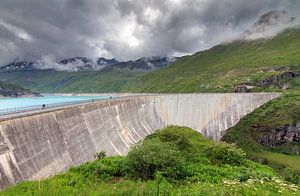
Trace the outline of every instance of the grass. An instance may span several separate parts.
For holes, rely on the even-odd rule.
[[[242,151],[234,146],[224,143],[217,143],[205,138],[200,134],[188,128],[172,126],[147,137],[143,142],[139,143],[124,157],[108,157],[89,162],[66,172],[41,181],[33,181],[20,183],[13,187],[8,188],[1,192],[0,195],[281,195],[300,194],[298,185],[286,182],[269,167],[251,161],[246,159]],[[135,173],[135,169],[144,168],[146,170],[155,175],[150,175],[145,178],[136,178],[139,173]],[[165,161],[173,157],[170,153],[165,153],[166,151],[179,153],[181,156],[176,156],[174,161],[171,162]],[[183,170],[180,177],[175,175],[177,166]],[[184,160],[184,164],[180,165],[180,160]],[[143,164],[134,164],[137,162]]]
[[[23,88],[17,85],[4,82],[0,81],[0,89],[16,90],[25,90]]]
[[[285,165],[286,166],[300,171],[300,156],[293,156],[280,153],[267,152],[263,152],[258,154],[258,156],[259,156],[266,159],[270,162],[272,163],[276,163],[281,165]]]
[[[36,70],[32,71],[12,72],[4,72],[0,73],[1,79],[5,81],[12,81],[16,84],[21,85],[26,88],[30,88],[32,90],[45,93],[98,93],[113,92],[117,92],[131,79],[146,73],[141,72],[132,72],[124,70],[109,69],[105,69],[100,71],[70,72],[49,70]]]

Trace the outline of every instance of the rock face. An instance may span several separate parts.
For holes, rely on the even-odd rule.
[[[255,86],[264,87],[276,86],[282,88],[286,88],[288,84],[287,82],[288,82],[294,78],[299,76],[298,72],[288,71],[281,74],[270,77],[257,82]]]
[[[279,96],[279,94],[266,94],[260,93],[256,94],[187,94],[155,95],[127,97],[114,100],[100,101],[87,104],[66,107],[62,109],[44,111],[31,114],[4,119],[0,123],[0,189],[25,180],[34,180],[41,179],[53,174],[66,170],[72,166],[76,166],[94,159],[95,152],[104,151],[110,156],[127,154],[131,146],[157,130],[172,125],[189,126],[207,137],[218,140],[223,136],[228,128],[235,125],[242,117],[268,101]]]
[[[271,69],[265,70],[266,72],[275,71],[280,71],[281,73],[276,75],[265,78],[256,82],[251,82],[240,84],[236,86],[235,87],[234,92],[239,93],[246,93],[251,92],[251,89],[257,87],[267,88],[270,87],[276,87],[280,89],[288,89],[291,87],[291,83],[293,79],[300,76],[299,71],[299,65],[297,65],[297,71],[293,70],[291,70],[289,66],[285,67],[281,67],[270,70]]]
[[[264,127],[256,128],[258,131],[262,130],[263,132],[259,139],[259,143],[260,143],[265,146],[270,147],[274,147],[292,142],[300,144],[300,122],[298,122],[291,125],[285,125],[285,126],[273,129],[268,128]],[[298,154],[300,153],[300,148],[297,148],[295,153]]]

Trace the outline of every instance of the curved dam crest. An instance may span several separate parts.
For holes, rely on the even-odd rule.
[[[233,126],[243,117],[265,103],[281,95],[280,94],[270,93],[258,93],[256,94],[169,94],[128,97],[113,100],[101,101],[52,110],[34,113],[27,116],[21,115],[1,120],[0,125],[0,189],[25,180],[38,180],[68,169],[72,166],[77,166],[83,163],[94,159],[95,152],[106,151],[107,155],[126,155],[131,146],[157,130],[170,125],[188,126],[208,137],[218,141],[224,135],[227,129]]]

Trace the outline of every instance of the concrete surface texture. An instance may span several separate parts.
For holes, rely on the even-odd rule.
[[[38,180],[68,169],[72,166],[76,166],[94,159],[95,152],[104,151],[110,156],[115,155],[126,155],[131,146],[157,130],[170,125],[188,126],[200,132],[207,137],[218,140],[225,134],[226,130],[237,123],[239,119],[270,100],[279,96],[279,94],[172,94],[139,96],[102,101],[37,113],[26,116],[17,116],[0,121],[0,189],[25,180]]]

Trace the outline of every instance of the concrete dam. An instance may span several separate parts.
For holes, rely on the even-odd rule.
[[[190,127],[208,137],[218,141],[225,134],[226,130],[234,125],[243,117],[265,103],[281,95],[280,94],[268,93],[259,93],[255,94],[183,94],[141,95],[121,98],[78,105],[69,106],[62,108],[33,112],[29,114],[22,114],[0,119],[0,189],[25,180],[38,180],[66,170],[72,166],[76,166],[94,159],[95,152],[104,151],[110,156],[115,155],[126,155],[131,146],[157,130],[170,125],[177,125]]]

